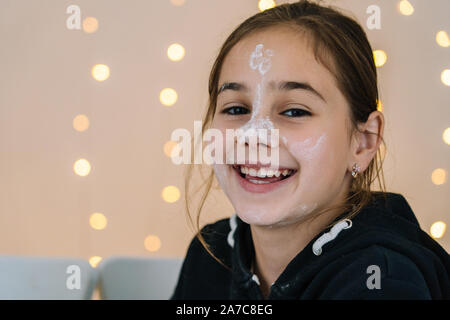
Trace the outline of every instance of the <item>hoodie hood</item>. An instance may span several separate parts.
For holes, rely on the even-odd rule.
[[[366,281],[370,275],[365,272],[368,266],[379,266],[381,270],[381,286],[384,280],[388,283],[399,282],[414,286],[426,286],[431,299],[450,299],[450,258],[447,252],[434,240],[420,228],[418,221],[405,198],[401,194],[374,192],[374,200],[350,220],[344,219],[348,212],[341,215],[334,220],[334,226],[326,229],[311,240],[305,248],[294,257],[271,287],[268,299],[317,299],[338,298],[356,290],[362,292],[367,289]],[[232,279],[230,295],[231,299],[263,299],[259,286],[259,279],[249,269],[255,253],[251,234],[250,227],[235,214],[229,220],[229,231],[227,237],[227,243],[232,252]],[[379,296],[383,298],[382,289]]]

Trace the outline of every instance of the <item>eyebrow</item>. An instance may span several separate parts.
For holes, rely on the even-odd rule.
[[[280,81],[278,84],[278,90],[288,91],[291,90],[305,90],[311,92],[325,102],[326,102],[323,96],[308,83],[307,82],[285,81]],[[244,83],[232,82],[226,82],[219,88],[218,95],[223,92],[227,90],[238,91],[245,91],[245,92],[249,91],[248,87]],[[269,82],[269,86],[273,89],[276,85],[276,81]]]

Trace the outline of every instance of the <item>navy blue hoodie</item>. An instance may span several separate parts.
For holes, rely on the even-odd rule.
[[[402,195],[388,192],[385,199],[380,192],[374,192],[374,200],[364,208],[351,220],[343,220],[345,213],[336,218],[333,227],[324,230],[311,240],[305,248],[297,254],[270,288],[268,299],[450,299],[450,256],[440,245],[421,229],[417,220],[408,203]],[[185,258],[175,291],[170,299],[246,299],[253,300],[264,299],[257,276],[250,271],[250,264],[255,253],[249,225],[235,215],[205,226],[201,231],[214,254],[230,267],[231,271],[227,269],[210,256],[195,236],[191,242]]]

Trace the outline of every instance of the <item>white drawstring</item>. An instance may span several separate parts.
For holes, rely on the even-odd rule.
[[[335,239],[338,234],[344,229],[347,229],[352,227],[352,221],[349,219],[343,219],[334,225],[329,232],[325,233],[315,241],[312,247],[312,250],[315,255],[318,256],[322,253],[322,246],[331,241]]]
[[[260,284],[259,279],[256,274],[253,274],[252,279],[252,280],[258,284],[259,286]]]
[[[236,229],[237,225],[237,214],[234,214],[234,215],[230,217],[229,222],[231,230],[230,231],[227,237],[227,241],[230,246],[230,247],[234,247],[234,233]]]

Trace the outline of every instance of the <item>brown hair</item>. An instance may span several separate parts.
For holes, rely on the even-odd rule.
[[[379,100],[377,82],[377,73],[372,50],[365,33],[361,26],[354,19],[339,12],[337,8],[324,6],[307,0],[302,0],[295,3],[280,5],[252,16],[239,25],[228,37],[222,46],[212,68],[209,79],[209,103],[202,125],[203,133],[210,125],[215,113],[218,90],[218,82],[222,66],[225,58],[235,44],[255,32],[278,26],[286,26],[298,33],[302,32],[308,35],[308,40],[312,41],[312,46],[316,60],[325,66],[334,75],[338,87],[345,97],[350,106],[349,115],[349,139],[357,129],[357,124],[366,122],[370,113],[377,110]],[[348,195],[343,204],[324,210],[338,209],[349,210],[348,218],[352,218],[364,207],[372,201],[375,191],[371,191],[371,184],[376,178],[384,196],[385,185],[382,167],[383,159],[379,148],[376,155],[371,161],[367,169],[356,177],[352,182]],[[185,189],[185,198],[188,217],[190,222],[195,229],[197,237],[209,253],[219,262],[223,264],[211,251],[200,231],[200,215],[214,180],[214,173],[211,167],[208,175],[203,181],[200,203],[196,210],[196,222],[194,223],[189,205],[190,201],[189,196],[193,165],[188,165],[186,174]],[[383,182],[381,184],[380,172]]]

